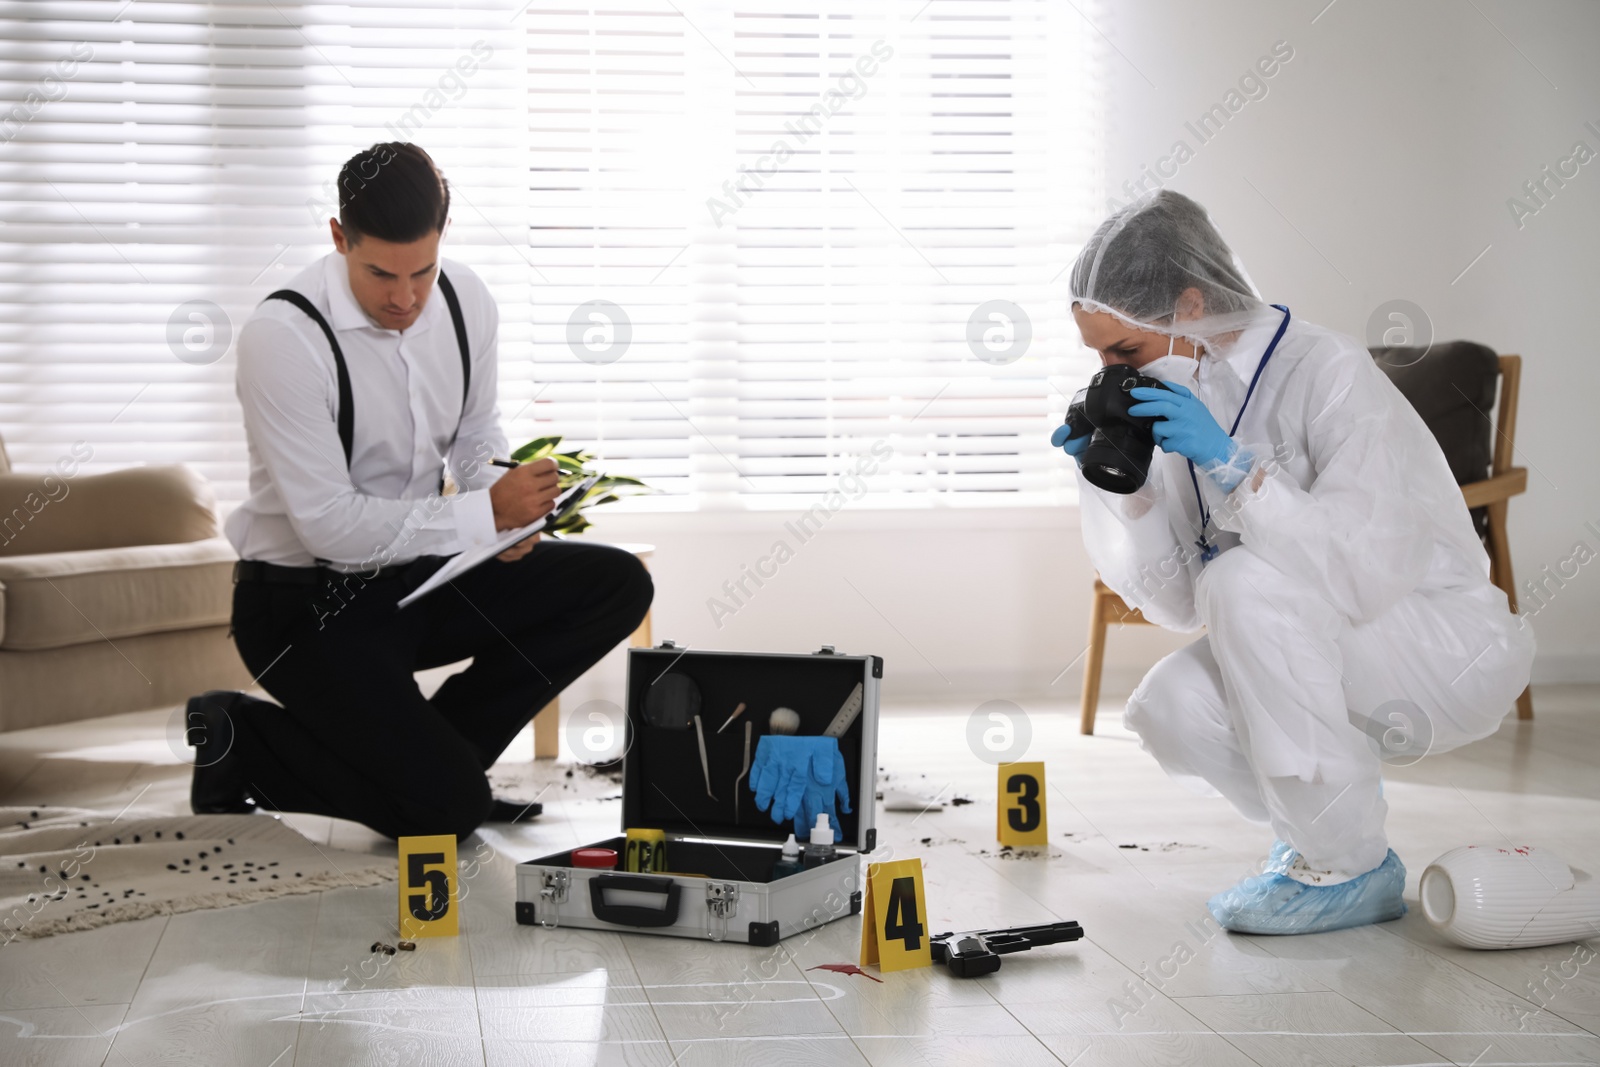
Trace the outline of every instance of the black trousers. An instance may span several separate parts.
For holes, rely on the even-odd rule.
[[[235,722],[234,744],[253,799],[267,810],[308,812],[358,821],[387,836],[471,833],[487,816],[492,801],[485,772],[536,712],[636,629],[650,606],[654,587],[642,564],[628,552],[604,545],[545,540],[516,562],[489,561],[401,610],[396,602],[444,563],[438,556],[419,560],[390,576],[332,575],[320,586],[241,581],[234,587],[233,636],[246,666],[283,708],[246,707]],[[431,700],[423,698],[412,672],[470,658],[472,666],[447,680]]]

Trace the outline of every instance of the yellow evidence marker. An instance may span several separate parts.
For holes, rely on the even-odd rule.
[[[456,838],[452,835],[399,837],[399,937],[410,941],[425,937],[456,936],[459,932],[459,889],[457,877]]]
[[[893,862],[869,864],[862,912],[863,924],[860,966],[877,965],[882,973],[932,966],[921,859],[908,859]]]
[[[1039,846],[1048,845],[1045,788],[1045,767],[1043,762],[999,763],[998,771],[997,838],[1002,845],[1019,846]]]

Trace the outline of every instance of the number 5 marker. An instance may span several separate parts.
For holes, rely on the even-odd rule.
[[[456,838],[452,835],[399,837],[399,921],[400,939],[407,940],[436,936],[456,936],[459,932]]]

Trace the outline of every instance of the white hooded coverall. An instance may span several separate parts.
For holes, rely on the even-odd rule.
[[[1294,319],[1273,353],[1234,437],[1256,460],[1250,475],[1230,494],[1201,474],[1198,486],[1212,512],[1210,536],[1221,555],[1203,564],[1197,546],[1199,510],[1185,458],[1157,451],[1146,486],[1128,497],[1099,490],[1079,475],[1084,541],[1104,582],[1154,623],[1179,631],[1207,630],[1206,636],[1156,663],[1129,700],[1125,722],[1171,775],[1210,795],[1222,794],[1247,818],[1266,822],[1314,868],[1347,878],[1376,868],[1387,854],[1379,760],[1410,762],[1492,734],[1529,677],[1534,636],[1488,579],[1489,562],[1444,457],[1427,426],[1355,339]],[[1208,344],[1198,359],[1170,356],[1143,370],[1190,387],[1224,429],[1230,427],[1282,313],[1269,310],[1240,333]]]

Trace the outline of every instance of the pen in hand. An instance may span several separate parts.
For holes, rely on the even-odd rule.
[[[491,465],[509,469],[515,469],[520,465],[518,461],[512,460],[504,460],[496,458],[490,460]]]

